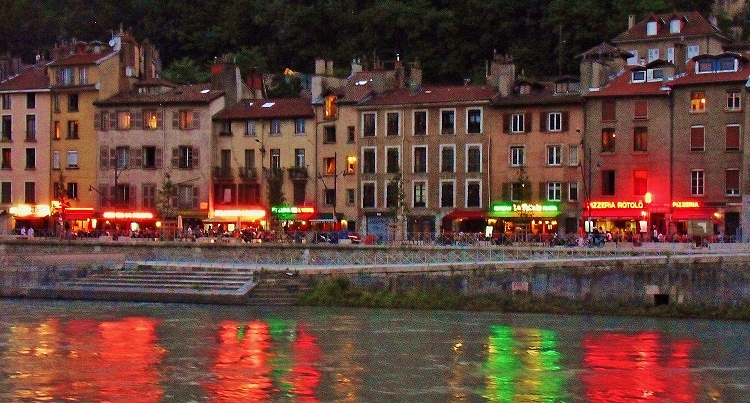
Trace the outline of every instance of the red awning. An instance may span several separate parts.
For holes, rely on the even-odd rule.
[[[442,218],[445,220],[466,219],[487,219],[489,216],[489,212],[482,210],[456,209],[455,209]]]
[[[78,208],[70,207],[65,209],[63,216],[65,220],[85,220],[91,218],[93,218],[94,214],[93,208]]]
[[[676,221],[689,220],[714,220],[714,214],[718,209],[702,208],[683,208],[681,209],[674,209],[672,215],[672,220]]]
[[[630,220],[642,220],[641,210],[608,208],[606,209],[592,209],[589,213],[589,211],[584,210],[583,215],[585,219],[589,217],[597,219],[607,219]]]

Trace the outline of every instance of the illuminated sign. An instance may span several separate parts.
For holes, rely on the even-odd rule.
[[[676,201],[672,202],[672,207],[675,208],[698,208],[700,207],[699,202],[695,201]]]
[[[526,213],[543,212],[558,212],[559,208],[557,204],[542,204],[520,203],[498,203],[492,205],[492,212],[522,212]]]
[[[263,209],[239,209],[237,210],[214,210],[214,217],[246,217],[254,219],[258,219],[266,217],[266,211]]]
[[[14,206],[9,208],[9,213],[14,216],[21,217],[35,216],[36,217],[43,217],[50,216],[51,212],[51,207],[48,205],[29,205],[26,204],[22,205]]]
[[[593,201],[588,204],[591,209],[643,209],[644,205],[642,201]]]
[[[311,206],[276,206],[271,208],[271,212],[275,214],[311,214],[315,213],[315,208]]]
[[[115,212],[113,211],[103,212],[102,217],[108,219],[154,219],[154,214],[150,212],[129,212],[119,211]]]

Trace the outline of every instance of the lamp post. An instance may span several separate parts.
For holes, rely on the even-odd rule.
[[[651,222],[650,209],[650,208],[653,198],[651,192],[646,192],[644,195],[644,202],[646,210],[645,209],[646,226],[650,231],[653,226]],[[652,240],[655,242],[657,237],[652,234],[653,238]]]

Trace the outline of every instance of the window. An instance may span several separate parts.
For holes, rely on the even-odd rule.
[[[682,25],[682,20],[676,18],[669,21],[670,28],[670,33],[674,34],[676,33],[680,33]]]
[[[427,111],[414,111],[413,114],[413,134],[416,136],[422,136],[427,135]]]
[[[159,117],[158,111],[144,111],[143,114],[144,128],[150,130],[155,130],[161,128],[161,123]]]
[[[0,182],[0,203],[6,204],[10,204],[11,202],[11,182]]]
[[[25,169],[30,170],[32,170],[36,168],[36,152],[35,148],[26,148],[26,160]]]
[[[466,172],[470,172],[475,173],[481,172],[481,145],[467,145],[466,158]]]
[[[725,172],[725,176],[726,196],[740,196],[740,186],[739,169],[727,169]]]
[[[558,166],[562,165],[562,146],[558,145],[549,145],[546,147],[547,159],[547,165],[552,166]]]
[[[417,208],[422,206],[422,208],[427,207],[427,186],[426,182],[420,181],[414,182],[413,189],[413,207]]]
[[[692,92],[691,95],[691,110],[690,108],[691,113],[700,113],[706,111],[706,98],[704,92]]]
[[[427,146],[415,146],[413,152],[414,153],[413,158],[413,164],[414,162],[413,171],[415,173],[427,173]]]
[[[77,112],[79,109],[79,101],[78,94],[68,94],[68,111],[71,112]]]
[[[355,127],[353,126],[348,126],[347,129],[347,143],[354,143],[355,141]]]
[[[387,112],[386,115],[386,136],[396,136],[400,135],[400,114],[397,112]]]
[[[77,151],[68,151],[67,154],[67,168],[70,169],[78,169],[78,155]]]
[[[525,150],[524,146],[510,146],[510,165],[515,167],[516,166],[523,166],[525,163]]]
[[[58,94],[54,94],[52,97],[52,106],[53,110],[55,113],[59,113],[60,111],[60,101],[59,96]]]
[[[686,55],[686,61],[691,59],[696,56],[698,56],[700,52],[700,48],[699,45],[689,45],[687,46]]]
[[[649,82],[662,81],[664,78],[664,70],[661,68],[655,68],[653,69],[648,69],[647,72],[647,79]]]
[[[440,147],[441,151],[440,172],[447,173],[451,173],[455,172],[455,146],[451,145],[441,145]]]
[[[648,177],[648,172],[644,170],[634,170],[633,173],[633,183],[634,195],[638,196],[642,196],[647,193],[648,185],[647,181]]]
[[[615,101],[611,100],[602,101],[602,110],[601,121],[616,121],[616,105]]]
[[[675,62],[675,58],[674,47],[668,47],[666,51],[666,60],[670,62],[670,63],[674,63]]]
[[[375,148],[363,148],[362,155],[362,173],[376,173],[376,152]]]
[[[740,126],[737,124],[731,124],[726,126],[726,151],[740,151]]]
[[[129,130],[131,127],[131,113],[128,111],[118,111],[117,114],[117,129],[120,130]]]
[[[327,157],[323,159],[323,160],[325,172],[326,175],[335,175],[336,173],[336,158],[334,157]]]
[[[510,199],[516,201],[526,200],[526,191],[525,184],[520,182],[515,182],[510,184]]]
[[[2,135],[1,141],[12,141],[12,119],[10,115],[2,115],[2,131],[1,135]]]
[[[305,158],[305,154],[306,150],[303,148],[299,148],[295,149],[295,167],[306,167]]]
[[[637,50],[634,50],[632,49],[627,51],[631,54],[633,56],[627,59],[627,64],[630,65],[637,65],[639,60]]]
[[[178,185],[177,189],[176,208],[181,209],[195,209],[199,207],[199,188],[191,185]]]
[[[352,175],[356,173],[356,157],[352,155],[348,156],[347,155],[346,164],[346,169],[345,174],[348,175]]]
[[[333,189],[323,189],[323,201],[324,205],[331,206],[335,205],[335,190]]]
[[[648,21],[647,24],[646,28],[646,32],[648,36],[653,36],[657,34],[657,22],[655,21]]]
[[[36,202],[35,182],[25,182],[24,203],[29,204],[35,204]]]
[[[635,83],[645,82],[646,80],[646,71],[644,70],[636,70],[632,71],[632,82]]]
[[[120,147],[116,147],[115,151],[116,155],[116,168],[120,170],[129,168],[130,148],[121,146]]]
[[[354,206],[355,202],[355,189],[349,188],[347,189],[346,190],[346,205],[349,206]]]
[[[2,160],[0,168],[5,169],[12,169],[11,160],[11,148],[2,148]]]
[[[61,138],[61,126],[60,121],[54,121],[53,128],[53,139],[56,140],[60,140]]]
[[[272,119],[270,123],[270,135],[272,135],[277,136],[281,134],[281,120],[279,119]]]
[[[387,147],[386,150],[386,173],[396,173],[400,172],[400,157],[399,148],[395,147]]]
[[[615,196],[615,170],[603,170],[601,174],[602,186],[602,195],[607,196]]]
[[[397,208],[400,204],[400,194],[399,196],[400,182],[398,181],[390,181],[385,183],[385,189],[386,192],[385,197],[385,208]]]
[[[696,67],[696,73],[707,73],[726,72],[730,72],[737,71],[738,66],[738,62],[736,58],[732,57],[724,57],[719,59],[703,59],[697,60]]]
[[[79,84],[82,85],[88,84],[88,68],[86,67],[79,67]]]
[[[181,130],[188,130],[195,129],[199,128],[199,120],[198,113],[194,111],[190,110],[183,110],[174,113],[177,114],[177,121],[173,123],[174,128],[178,128]]]
[[[704,170],[691,170],[691,196],[704,196],[705,175]]]
[[[77,120],[71,120],[67,122],[68,124],[68,132],[67,139],[77,139],[79,138],[79,134],[78,129],[79,129],[79,125]]]
[[[578,183],[576,182],[569,182],[568,185],[568,201],[573,202],[579,201],[578,200]]]
[[[726,111],[741,111],[741,95],[740,91],[736,90],[727,91],[726,106]]]
[[[11,94],[3,94],[2,97],[2,108],[3,110],[7,110],[11,109],[11,101],[12,97]]]
[[[633,136],[633,152],[646,152],[648,143],[648,132],[646,127],[634,127]]]
[[[363,113],[362,118],[362,137],[375,137],[376,131],[376,115],[373,111],[369,113]]]
[[[249,178],[253,176],[252,174],[255,168],[255,164],[256,160],[255,155],[255,149],[244,149],[244,166],[243,164],[244,171],[244,177]]]
[[[144,146],[142,149],[142,164],[143,168],[150,169],[161,168],[161,152],[157,153],[157,148],[153,146]]]
[[[337,104],[336,103],[337,97],[334,95],[328,95],[324,100],[324,119],[332,119],[338,116]]]
[[[440,131],[441,134],[455,134],[455,110],[440,110],[441,117],[440,122],[441,126]]]
[[[177,157],[177,167],[181,169],[194,169],[194,157],[195,151],[193,147],[189,146],[181,146],[176,149]]]
[[[690,151],[704,151],[705,147],[705,130],[704,126],[692,126],[690,134]]]
[[[648,111],[647,102],[648,101],[642,100],[638,101],[634,102],[633,118],[638,120],[641,119],[647,119],[648,115]]]
[[[482,109],[467,109],[467,134],[478,134],[482,133]]]
[[[455,185],[454,181],[440,181],[440,207],[451,207],[451,208],[455,206]]]
[[[295,121],[295,134],[304,134],[305,132],[305,119],[301,118],[297,118]]]
[[[480,181],[467,181],[466,186],[466,207],[481,207],[481,185]]]
[[[373,182],[363,182],[362,187],[362,208],[376,208],[376,184]]]
[[[575,166],[579,165],[579,160],[578,156],[579,148],[577,145],[569,145],[568,148],[568,165],[571,166]]]
[[[26,108],[29,109],[35,109],[35,99],[36,101],[35,93],[27,93],[26,98]]]
[[[546,196],[548,201],[561,201],[562,197],[562,184],[559,182],[547,182],[547,192]]]
[[[142,184],[142,204],[143,208],[148,209],[156,209],[156,200],[157,188],[155,184]]]
[[[78,188],[77,183],[73,182],[69,182],[65,185],[67,185],[66,192],[67,197],[70,199],[77,200],[78,198]]]
[[[251,120],[247,120],[249,121],[246,121],[246,130],[245,135],[248,136],[254,136],[256,135],[255,128],[255,121]]]
[[[272,174],[276,174],[280,173],[281,169],[280,149],[270,149],[270,169],[272,173]]]
[[[60,151],[53,151],[51,158],[51,163],[52,169],[54,169],[59,170],[61,166]]]
[[[513,133],[520,133],[525,132],[525,114],[511,114],[511,126],[510,131]]]
[[[324,126],[324,137],[323,142],[326,143],[336,143],[336,130],[335,126],[330,125],[332,126]]]
[[[615,142],[616,136],[614,128],[603,128],[601,136],[601,148],[602,152],[615,152]]]
[[[652,48],[648,49],[648,62],[650,62],[658,59],[659,57],[659,49],[657,48]]]
[[[559,112],[552,112],[547,114],[547,130],[552,132],[563,131],[563,114]]]

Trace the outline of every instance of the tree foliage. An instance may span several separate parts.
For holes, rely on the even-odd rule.
[[[485,63],[495,51],[512,54],[526,75],[542,76],[578,72],[576,55],[604,41],[608,41],[627,28],[628,15],[634,14],[639,21],[651,13],[696,10],[707,16],[711,11],[713,0],[466,0],[459,2],[440,0],[417,0],[406,2],[391,0],[322,0],[298,2],[279,0],[73,0],[8,0],[4,4],[0,27],[0,51],[32,61],[37,52],[47,52],[59,39],[108,40],[113,31],[131,28],[138,39],[147,38],[157,46],[170,73],[181,79],[197,79],[193,76],[183,78],[191,68],[204,68],[214,58],[230,52],[241,55],[243,73],[253,66],[276,74],[288,67],[295,71],[311,72],[316,56],[334,60],[336,66],[348,66],[353,58],[364,55],[371,61],[374,55],[391,62],[398,56],[405,61],[421,60],[426,82],[455,83],[483,75]]]

